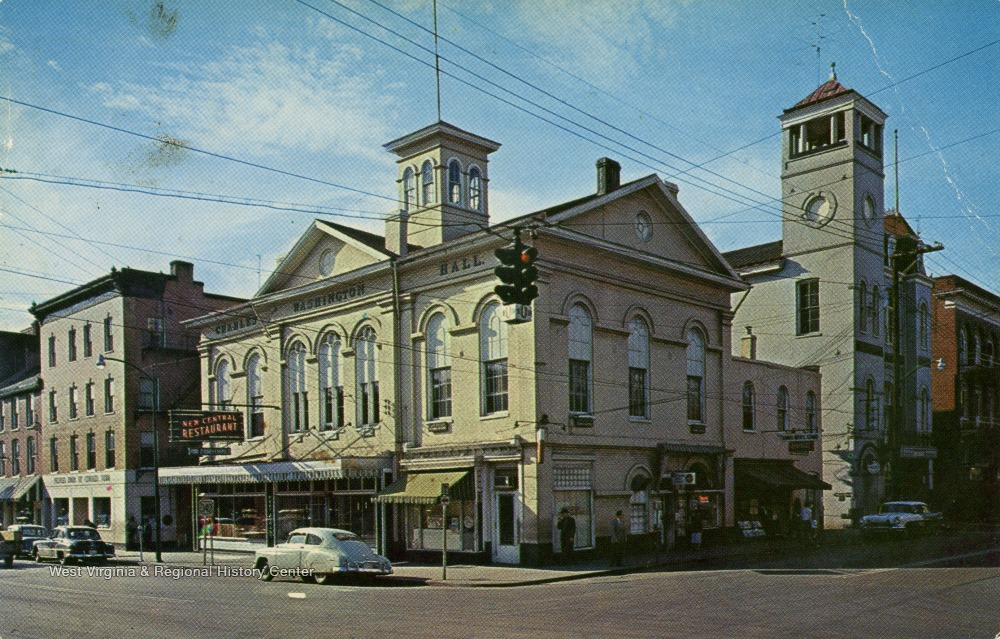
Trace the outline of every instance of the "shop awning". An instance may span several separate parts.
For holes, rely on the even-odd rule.
[[[41,477],[37,476],[29,476],[27,477],[22,477],[0,478],[0,501],[17,501],[23,497],[36,486]]]
[[[325,461],[291,461],[256,463],[248,463],[235,465],[174,467],[159,468],[159,484],[164,485],[219,483],[265,483],[279,481],[294,481],[336,479],[347,477],[378,476],[382,469],[382,464],[371,464],[369,468],[355,468],[345,469],[341,460]]]
[[[417,504],[434,504],[438,502],[442,492],[442,484],[449,484],[448,494],[450,499],[455,500],[471,499],[475,496],[471,470],[457,470],[459,471],[411,473],[389,485],[385,490],[374,497],[375,501],[386,503]]]
[[[748,484],[756,484],[778,489],[807,489],[830,490],[832,486],[816,476],[802,471],[795,467],[791,461],[779,460],[755,460],[749,461],[737,460],[734,471],[735,481],[738,487]]]

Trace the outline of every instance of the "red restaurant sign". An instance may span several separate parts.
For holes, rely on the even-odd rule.
[[[171,442],[197,442],[213,440],[242,441],[244,437],[243,412],[213,412],[195,411],[187,412],[171,411],[170,415],[171,431]]]

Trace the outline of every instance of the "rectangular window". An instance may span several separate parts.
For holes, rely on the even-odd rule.
[[[17,406],[17,399],[12,397],[9,402],[10,426],[11,430],[15,430],[19,429],[20,424]]]
[[[6,462],[7,458],[6,449],[6,444],[4,441],[0,441],[0,476],[6,475]]]
[[[49,421],[53,423],[58,421],[57,416],[57,391],[53,390],[49,392]]]
[[[108,316],[103,320],[104,336],[104,351],[109,352],[114,351],[113,346],[114,342],[113,337],[113,332],[112,317]]]
[[[89,382],[85,387],[85,412],[87,416],[93,416],[95,413],[94,386],[94,382]]]
[[[342,386],[330,387],[323,387],[323,419],[322,430],[336,430],[344,427],[345,403],[345,398],[344,391]]]
[[[96,468],[96,437],[95,433],[91,432],[86,434],[86,460],[87,468],[92,470]]]
[[[260,437],[264,435],[264,426],[265,426],[263,409],[259,406],[262,402],[262,397],[251,397],[251,406],[249,407],[250,419],[250,428],[249,437]]]
[[[648,401],[646,387],[646,379],[647,371],[643,368],[637,368],[629,367],[629,417],[648,418]]]
[[[361,384],[361,425],[377,424],[380,419],[379,394],[379,381],[372,381]]]
[[[293,402],[293,430],[297,431],[301,431],[308,428],[308,405],[307,394],[305,391],[293,392],[292,398]]]
[[[26,427],[31,428],[35,426],[34,396],[29,396],[25,398],[25,407]]]
[[[702,400],[702,388],[703,380],[700,376],[687,375],[687,414],[689,422],[704,423],[704,418]]]
[[[11,465],[12,475],[17,477],[20,473],[20,440],[15,439],[11,441],[10,449],[11,459]]]
[[[50,335],[48,342],[48,353],[49,367],[56,367],[56,339],[54,335]]]
[[[50,468],[51,472],[58,472],[59,470],[58,452],[57,441],[55,437],[51,437],[49,441],[50,447]]]
[[[155,463],[155,446],[154,433],[151,431],[142,431],[140,434],[140,468],[149,469],[154,467]]]
[[[156,388],[157,384],[155,379],[147,378],[140,378],[139,383],[138,410],[151,411],[157,408]]]
[[[802,335],[820,331],[819,284],[819,279],[804,280],[797,283],[797,334]]]
[[[508,389],[507,358],[483,362],[484,376],[484,413],[489,414],[508,410]]]
[[[77,389],[74,385],[69,388],[69,402],[68,406],[69,410],[69,419],[76,419],[78,416]]]
[[[32,437],[28,437],[26,441],[26,458],[25,462],[27,474],[35,474],[35,439]]]
[[[71,328],[68,333],[68,361],[76,361],[77,357],[76,336],[76,332],[75,328]]]
[[[162,318],[147,318],[148,340],[148,347],[153,348],[161,348],[165,346],[166,338],[164,322]]]
[[[570,412],[579,413],[591,413],[591,405],[589,389],[589,377],[590,361],[569,359],[569,408]]]
[[[111,523],[111,499],[108,497],[95,497],[93,500],[93,512],[94,522],[98,527],[105,528],[110,527]]]
[[[451,381],[451,367],[443,367],[435,369],[430,372],[431,392],[431,419],[439,419],[452,416],[452,405],[451,396],[452,392]]]
[[[74,434],[70,436],[70,464],[71,462],[70,471],[79,471],[78,436]]]
[[[83,326],[83,357],[91,357],[93,352],[93,348],[91,332],[91,324],[88,323]]]
[[[114,378],[109,377],[104,380],[104,409],[105,413],[110,413],[114,412]]]
[[[113,429],[105,432],[105,468],[111,468],[115,467],[116,463],[115,438]]]

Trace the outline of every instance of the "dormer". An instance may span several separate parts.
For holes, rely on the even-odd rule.
[[[407,244],[425,247],[439,244],[488,227],[488,155],[499,148],[500,144],[441,121],[386,144],[385,148],[398,156],[398,186],[400,208],[386,219],[386,247],[398,254],[405,254],[403,247]]]

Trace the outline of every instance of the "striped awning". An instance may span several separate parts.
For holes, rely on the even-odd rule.
[[[390,485],[383,491],[374,497],[375,501],[385,503],[416,504],[429,505],[439,503],[443,486],[448,485],[448,494],[450,499],[455,500],[471,499],[474,495],[474,488],[470,470],[456,470],[458,471],[410,473]]]
[[[378,477],[386,466],[382,459],[376,459],[366,465],[353,465],[345,468],[342,460],[320,461],[292,461],[249,463],[234,465],[171,467],[159,469],[159,484],[166,485],[216,483],[240,483],[238,484],[334,479],[349,477]]]
[[[36,474],[31,476],[23,477],[0,478],[0,501],[17,501],[23,497],[36,486],[40,479]]]

